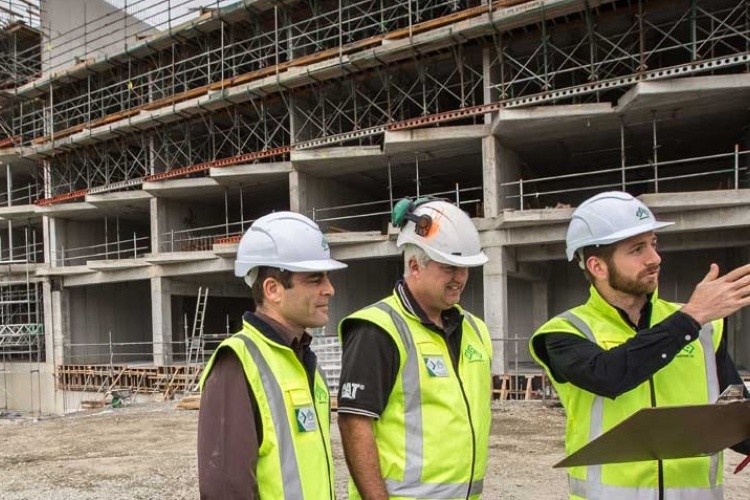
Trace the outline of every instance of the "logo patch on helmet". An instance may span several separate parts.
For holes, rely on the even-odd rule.
[[[328,251],[329,249],[329,244],[327,238],[324,236],[323,236],[321,241],[321,245],[323,249],[323,250]]]
[[[649,218],[650,218],[650,212],[646,209],[642,207],[639,207],[635,214],[636,216],[639,220],[643,220]]]

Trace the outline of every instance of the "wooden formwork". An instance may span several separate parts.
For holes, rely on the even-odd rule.
[[[534,372],[536,373],[513,373],[500,375],[496,377],[493,391],[493,399],[508,400],[525,400],[523,401],[538,400],[557,399],[557,396],[545,373]]]
[[[180,365],[158,366],[102,365],[58,365],[56,372],[57,388],[64,390],[107,393],[113,390],[129,389],[132,393],[162,393],[165,399],[171,399],[176,393],[187,392],[199,377],[203,366],[190,366]]]

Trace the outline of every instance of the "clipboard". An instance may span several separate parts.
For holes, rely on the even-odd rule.
[[[701,405],[643,408],[553,466],[555,468],[664,459],[683,458],[711,455],[736,444],[750,437],[750,399],[731,402]]]

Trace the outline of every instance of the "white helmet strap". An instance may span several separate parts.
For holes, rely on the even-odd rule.
[[[586,267],[584,250],[585,249],[581,248],[576,251],[576,252],[578,263],[580,269],[585,271]]]
[[[259,269],[258,267],[254,267],[244,276],[244,280],[248,286],[252,288],[253,285],[258,275]]]

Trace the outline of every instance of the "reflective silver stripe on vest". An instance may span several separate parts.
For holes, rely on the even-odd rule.
[[[402,341],[406,354],[402,375],[402,380],[404,396],[405,453],[404,476],[403,482],[385,478],[385,485],[390,495],[417,498],[446,499],[465,497],[470,483],[421,483],[422,471],[424,465],[423,448],[422,412],[421,389],[419,382],[419,358],[407,324],[403,318],[389,305],[383,302],[378,302],[375,306],[390,316]],[[471,482],[471,495],[480,494],[483,488],[483,481]]]
[[[304,498],[302,490],[301,480],[292,438],[292,434],[282,391],[270,368],[257,346],[243,334],[237,335],[244,343],[258,369],[265,394],[270,410],[274,424],[279,451],[282,480],[282,487],[284,491],[284,499],[300,499]]]
[[[475,321],[475,320],[471,314],[465,312],[464,315],[465,318],[469,323],[475,332],[481,344],[484,345],[484,341],[482,337],[481,333]],[[485,348],[487,347],[486,345]]]
[[[604,397],[598,395],[594,395],[590,412],[589,442],[600,436],[603,432]],[[591,341],[596,344],[596,339],[588,324],[570,311],[564,311],[560,316],[568,321]],[[589,484],[598,486],[602,486],[602,465],[592,465],[587,467],[586,477]],[[579,495],[585,498],[593,498],[586,495]],[[571,491],[573,491],[573,484],[571,481]],[[570,478],[572,482],[574,478]]]
[[[707,388],[708,402],[713,403],[717,401],[720,394],[716,363],[716,356],[713,345],[713,324],[709,322],[702,327],[699,333],[699,341],[703,350],[707,381]],[[720,474],[719,466],[720,458],[720,454],[710,455],[709,476],[709,485],[716,487]]]
[[[593,500],[658,500],[658,488],[647,488],[611,486],[600,484],[592,484],[585,481],[573,478],[569,478],[571,494]],[[715,486],[710,488],[665,488],[664,493],[664,500],[722,500],[724,496],[723,486]]]
[[[585,481],[577,478],[569,477],[570,492],[574,495],[591,500],[658,500],[658,488],[627,487],[606,485],[599,483],[595,484],[590,481]]]
[[[658,488],[625,487],[606,485],[602,484],[601,465],[587,466],[587,481],[568,476],[571,494],[590,499],[625,500],[658,500]],[[665,488],[664,500],[723,500],[723,486],[717,484],[719,472],[719,454],[715,454],[710,457],[709,480],[710,488]],[[709,322],[701,329],[699,337],[703,351],[706,371],[709,402],[715,402],[719,395],[719,387],[716,369],[716,359],[713,347],[713,325]],[[592,403],[589,438],[589,442],[602,433],[603,423],[603,398],[597,395]],[[586,323],[570,311],[566,311],[558,316],[567,320],[590,340],[597,343],[593,333]]]

